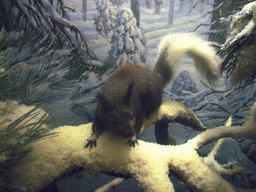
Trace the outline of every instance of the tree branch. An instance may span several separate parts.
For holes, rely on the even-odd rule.
[[[21,162],[18,166],[14,167],[7,174],[6,178],[14,185],[18,186],[20,189],[33,191],[38,190],[48,185],[62,175],[75,167],[82,167],[87,173],[96,173],[100,171],[114,173],[124,175],[132,175],[139,183],[142,188],[146,191],[165,191],[174,192],[174,188],[168,176],[169,172],[174,172],[195,191],[202,191],[213,192],[218,191],[222,192],[230,191],[228,192],[236,191],[236,189],[208,166],[197,153],[196,149],[209,142],[228,136],[234,137],[256,139],[256,125],[255,121],[256,113],[256,103],[250,111],[250,115],[243,126],[224,126],[205,131],[189,141],[185,144],[178,146],[164,146],[153,143],[144,142],[140,140],[138,145],[134,148],[129,147],[126,140],[118,136],[106,132],[101,135],[98,140],[97,147],[92,149],[84,149],[84,145],[87,138],[91,135],[92,131],[91,123],[85,125],[75,126],[63,126],[52,130],[58,132],[59,136],[39,141],[28,146],[33,149]],[[153,120],[145,122],[147,125],[151,122],[166,117],[167,111],[171,112],[176,106],[165,101],[159,110],[158,113],[154,115]],[[168,114],[174,114],[173,112]]]

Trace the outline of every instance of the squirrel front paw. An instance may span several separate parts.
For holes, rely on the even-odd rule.
[[[89,147],[90,149],[94,147],[96,147],[97,137],[98,139],[98,134],[94,133],[92,133],[91,137],[87,139],[87,142],[84,148],[85,148]]]
[[[127,143],[130,147],[135,147],[136,143],[137,144],[139,145],[138,140],[136,136],[134,136],[130,138]]]
[[[88,148],[89,146],[89,150],[90,149],[94,147],[96,147],[96,142],[98,142],[94,139],[88,139],[86,144],[84,148]]]

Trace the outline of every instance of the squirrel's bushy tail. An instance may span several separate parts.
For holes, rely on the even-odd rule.
[[[218,59],[217,55],[215,54],[215,50],[210,46],[208,42],[192,34],[181,33],[177,34],[173,34],[165,36],[161,41],[158,48],[159,52],[158,59],[157,57],[156,65],[154,70],[164,77],[164,85],[165,85],[172,80],[173,75],[175,68],[180,67],[179,61],[186,53],[194,59],[194,63],[196,68],[203,77],[207,79],[208,82],[212,85],[216,84],[218,79],[218,74],[219,74],[217,69]]]

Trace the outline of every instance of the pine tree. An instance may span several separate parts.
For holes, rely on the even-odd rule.
[[[124,8],[117,13],[116,20],[116,24],[113,30],[113,34],[111,38],[111,43],[112,45],[109,51],[109,55],[105,62],[105,66],[113,66],[116,68],[125,64],[132,63],[139,64],[146,61],[146,46],[145,37],[141,30],[137,27],[136,23],[136,19],[134,18],[133,14],[130,9]]]

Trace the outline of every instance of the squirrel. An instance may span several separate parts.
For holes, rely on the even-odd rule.
[[[175,68],[180,66],[178,62],[186,53],[195,60],[195,66],[199,73],[207,79],[210,84],[216,83],[218,78],[217,65],[218,59],[213,48],[208,44],[210,43],[192,34],[180,33],[182,34],[173,34],[165,36],[161,41],[158,48],[159,51],[154,71],[136,64],[127,64],[115,70],[104,84],[102,90],[102,92],[97,95],[98,104],[96,110],[92,126],[92,135],[87,141],[85,148],[90,147],[96,147],[96,143],[97,139],[102,132],[107,131],[120,136],[128,140],[128,145],[133,148],[138,142],[138,137],[142,129],[144,118],[150,118],[150,115],[158,109],[162,102],[162,96],[164,87],[171,81],[174,74]]]

